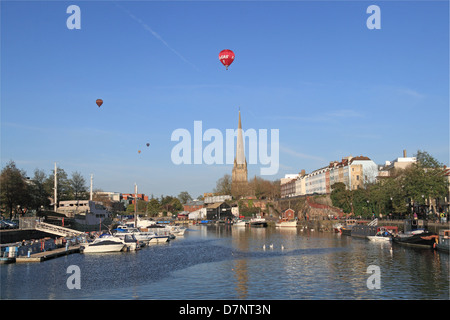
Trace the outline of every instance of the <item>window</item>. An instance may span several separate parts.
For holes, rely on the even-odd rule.
[[[359,175],[356,175],[356,180],[359,181]]]

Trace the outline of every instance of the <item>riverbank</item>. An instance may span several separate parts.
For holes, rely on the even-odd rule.
[[[334,232],[334,228],[333,226],[339,223],[343,224],[346,220],[311,220],[307,221],[298,221],[298,227],[302,228],[306,228],[310,230],[312,229],[316,231],[327,232]],[[398,231],[403,231],[404,227],[404,220],[378,220],[378,226],[393,226],[398,227]],[[442,223],[428,222],[428,231],[438,234],[440,230],[446,229],[450,229],[450,223]]]

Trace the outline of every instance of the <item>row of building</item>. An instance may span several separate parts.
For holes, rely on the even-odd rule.
[[[384,165],[378,165],[372,160],[365,156],[349,156],[341,159],[341,161],[332,161],[326,166],[315,170],[308,174],[303,170],[298,174],[289,174],[280,180],[281,190],[281,198],[285,198],[305,195],[324,194],[328,194],[332,191],[331,186],[335,183],[340,182],[345,184],[348,190],[355,190],[363,187],[368,184],[376,182],[379,177],[388,177],[392,173],[394,169],[403,169],[416,162],[416,157],[407,157],[405,149],[402,156],[391,161],[386,161]]]
[[[239,209],[237,205],[230,205],[228,201],[233,198],[229,195],[214,196],[205,196],[203,201],[199,200],[191,200],[184,204],[183,207],[184,211],[179,213],[178,216],[179,219],[200,220],[224,220],[231,219],[239,216]]]

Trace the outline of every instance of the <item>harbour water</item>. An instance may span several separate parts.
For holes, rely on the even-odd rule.
[[[213,300],[220,299],[274,300],[333,299],[343,300],[368,299],[424,299],[449,300],[449,255],[429,249],[418,249],[387,243],[378,243],[331,233],[321,233],[296,229],[258,228],[206,225],[189,226],[184,236],[165,244],[152,245],[135,252],[124,252],[104,254],[73,254],[38,263],[32,263],[1,265],[1,299],[116,299],[120,300],[139,299]],[[70,289],[66,283],[71,274],[68,270],[69,266],[78,266],[80,271],[80,289]],[[379,288],[370,287],[373,265],[379,271],[377,281]]]

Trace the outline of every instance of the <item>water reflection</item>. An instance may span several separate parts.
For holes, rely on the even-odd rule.
[[[7,299],[449,299],[449,256],[432,250],[416,249],[381,243],[375,243],[330,233],[302,232],[297,229],[254,228],[223,226],[196,226],[190,228],[184,238],[177,239],[167,244],[148,247],[138,252],[89,255],[75,254],[37,264],[17,264],[1,266],[1,299]],[[80,266],[82,274],[82,290],[68,290],[66,286],[66,268],[73,264]],[[366,283],[368,277],[367,270],[368,265],[379,265],[381,273],[381,290],[368,290]]]

